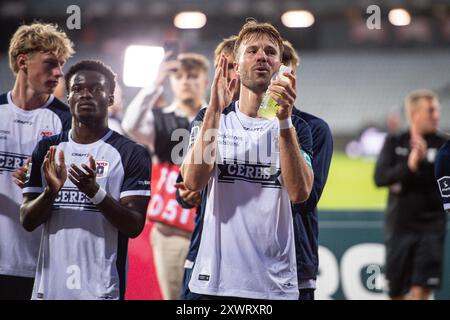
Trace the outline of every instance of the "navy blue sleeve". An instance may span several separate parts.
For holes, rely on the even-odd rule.
[[[312,164],[314,175],[314,180],[312,190],[308,200],[300,204],[295,205],[300,211],[304,213],[313,211],[316,208],[321,196],[327,180],[333,152],[333,140],[331,131],[327,123],[319,118],[309,122],[312,131],[313,147],[313,156]]]
[[[52,102],[48,108],[49,109],[56,113],[60,120],[62,124],[62,131],[68,131],[71,127],[71,123],[72,119],[69,107],[55,97],[53,102]]]
[[[205,111],[206,113],[206,108],[202,108],[198,113],[193,121],[191,122],[190,127],[190,134],[189,145],[188,149],[190,149],[193,145],[200,131],[201,126],[203,122]]]
[[[296,129],[298,141],[300,145],[301,153],[311,168],[312,168],[312,163],[313,153],[312,149],[313,143],[311,131],[310,126],[301,118],[299,116],[293,115],[292,120],[295,129]]]
[[[180,192],[178,188],[176,190],[176,199],[178,203],[179,203],[182,208],[186,209],[190,209],[194,207],[194,206],[191,205],[184,201],[180,194]],[[177,183],[179,182],[183,182],[183,179],[180,172],[179,174],[176,181]]]
[[[198,113],[195,118],[191,123],[189,129],[190,130],[189,149],[191,148],[195,141],[197,137],[201,127],[206,109],[207,108],[202,108]],[[179,189],[177,189],[176,192],[176,199],[179,204],[185,209],[189,209],[193,208],[193,206],[184,201],[180,195]],[[184,180],[183,179],[180,172],[177,178],[177,182],[181,182]]]
[[[124,165],[124,179],[121,188],[120,198],[131,196],[150,196],[151,194],[150,190],[151,172],[151,158],[147,151],[143,146],[133,143],[134,147],[127,156]]]
[[[435,174],[439,188],[440,194],[442,199],[444,210],[450,210],[450,142],[447,142],[440,150],[436,159],[435,166]]]

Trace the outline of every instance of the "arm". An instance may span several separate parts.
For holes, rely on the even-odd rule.
[[[151,110],[154,104],[162,92],[162,87],[151,87],[149,88],[143,88],[127,107],[121,125],[124,131],[131,137],[138,142],[146,145],[153,146],[154,144],[154,118]]]
[[[297,137],[297,133],[295,127],[280,129],[279,142],[281,169],[281,173],[289,195],[291,202],[296,203],[302,202],[308,199],[310,193],[312,188],[314,174],[307,162],[305,158],[300,152],[300,146]],[[268,89],[271,96],[277,103],[280,106],[276,116],[280,122],[291,120],[293,105],[297,95],[295,91],[296,79],[290,72],[283,75],[290,80],[277,79],[272,82]]]
[[[311,212],[316,208],[321,196],[327,180],[333,152],[333,140],[331,131],[327,124],[324,122],[312,129],[313,141],[313,153],[314,157],[312,161],[312,165],[314,173],[314,180],[312,190],[308,200],[300,204],[300,212]]]
[[[149,200],[149,196],[128,196],[121,198],[119,202],[113,198],[107,193],[102,200],[101,198],[98,203],[93,202],[108,221],[122,233],[132,238],[137,237],[141,232],[145,224],[146,208]],[[77,188],[84,193],[91,199],[99,192],[100,187],[96,181],[96,167],[94,158],[89,155],[89,166],[82,163],[82,167],[85,171],[73,164],[68,171],[68,177]]]
[[[185,185],[182,177],[180,173],[177,178],[177,183],[175,184],[176,190],[176,199],[177,201],[181,206],[182,207],[186,209],[190,209],[199,206],[201,201],[200,194],[200,192],[191,191],[187,189]]]
[[[200,191],[206,186],[212,174],[215,165],[217,141],[217,132],[219,127],[220,117],[223,109],[230,103],[237,83],[236,79],[232,79],[229,83],[227,79],[228,70],[226,57],[222,56],[215,71],[215,76],[212,85],[210,102],[206,110],[201,128],[199,134],[192,147],[188,152],[180,169],[181,173],[184,178],[186,188],[192,191]]]
[[[163,87],[162,86],[171,71],[180,67],[180,62],[176,60],[166,61],[164,60],[159,67],[157,79],[155,80],[154,84],[141,90],[127,107],[122,122],[122,128],[127,134],[139,143],[153,147],[155,138],[154,135],[154,118],[151,110],[154,106],[157,100],[161,95],[163,91]],[[166,53],[165,60],[170,53],[170,52]]]
[[[385,186],[389,186],[396,183],[404,181],[411,173],[406,161],[402,162],[395,162],[394,154],[396,146],[394,137],[388,136],[386,139],[382,149],[377,160],[374,177],[375,183],[378,187]]]
[[[281,129],[279,141],[280,151],[281,173],[289,195],[291,202],[296,203],[302,202],[308,199],[310,193],[312,188],[313,178],[313,172],[306,161],[303,155],[300,154],[300,146],[297,140],[297,136],[294,128],[288,129]]]
[[[142,196],[132,196],[121,198],[120,202],[114,199],[109,195],[107,195],[104,200],[97,205],[96,206],[108,221],[122,233],[131,238],[137,237],[142,231],[145,225],[146,211],[150,197]]]
[[[41,194],[35,193],[25,193],[24,196],[23,203],[20,208],[20,221],[23,227],[28,231],[32,231],[45,222],[51,217],[52,207],[59,191],[66,181],[67,175],[63,151],[59,150],[59,163],[57,164],[55,160],[56,148],[57,147],[51,146],[47,152],[43,164],[43,172],[48,185]],[[40,167],[36,162],[34,170],[40,173]],[[34,174],[34,176],[41,176],[38,174]]]
[[[22,225],[26,230],[30,232],[34,230],[39,226],[47,221],[51,217],[52,207],[57,195],[52,192],[47,186],[41,194],[33,193],[26,193],[23,198],[23,202],[20,208],[20,221]]]

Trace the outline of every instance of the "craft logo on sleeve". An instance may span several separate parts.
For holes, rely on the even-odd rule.
[[[450,197],[450,176],[445,176],[439,179],[438,178],[438,182],[440,191],[442,197]]]
[[[109,168],[109,162],[105,161],[96,161],[96,173],[97,173],[96,177],[98,178],[102,178],[107,176]]]

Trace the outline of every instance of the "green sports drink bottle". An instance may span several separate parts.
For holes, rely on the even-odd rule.
[[[258,116],[269,120],[273,120],[276,116],[279,106],[275,100],[269,95],[267,91],[266,92],[264,96],[259,109],[258,110]],[[278,72],[274,74],[271,81],[277,77],[278,77],[283,80],[288,81],[289,81],[289,79],[282,75],[284,74],[282,73],[291,72],[291,68],[284,65],[281,65]]]

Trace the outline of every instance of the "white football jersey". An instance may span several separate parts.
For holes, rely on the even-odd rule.
[[[208,295],[260,299],[298,299],[298,288],[293,223],[291,204],[281,175],[278,140],[279,134],[278,119],[270,120],[248,117],[239,110],[238,101],[224,110],[220,120],[217,155],[214,171],[206,190],[206,196],[201,206],[204,211],[204,221],[200,245],[188,289],[195,293]],[[292,119],[297,132],[302,154],[310,165],[312,140],[309,126],[300,117],[292,115]],[[206,110],[202,109],[195,120],[201,123]],[[194,122],[192,130],[193,137],[199,130],[199,125]]]
[[[128,237],[120,233],[103,215],[84,193],[80,191],[68,178],[55,200],[51,217],[44,225],[32,299],[123,299],[125,294]],[[151,162],[149,154],[143,146],[137,144],[115,132],[110,130],[102,139],[90,144],[78,144],[71,139],[71,131],[41,141],[33,153],[30,179],[23,191],[25,193],[41,193],[47,184],[42,172],[42,164],[49,147],[55,145],[57,155],[61,149],[64,153],[66,166],[74,164],[81,168],[82,163],[89,164],[88,156],[92,155],[96,161],[97,182],[110,196],[117,200],[130,196],[150,196],[150,174]]]
[[[0,274],[4,275],[26,277],[34,277],[41,233],[41,228],[29,233],[20,225],[19,208],[22,203],[22,191],[14,182],[12,174],[16,168],[23,166],[32,153],[38,142],[44,137],[54,135],[70,128],[71,118],[69,108],[55,97],[51,95],[46,103],[40,108],[30,111],[26,111],[16,106],[12,101],[10,92],[0,95]]]

